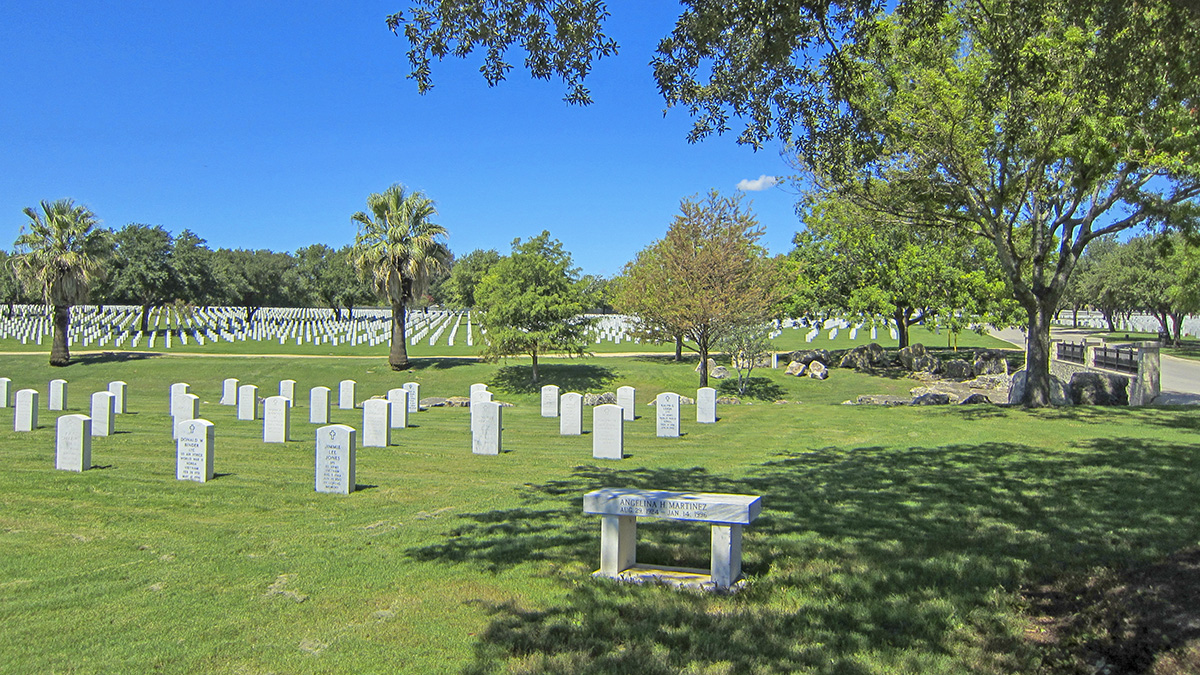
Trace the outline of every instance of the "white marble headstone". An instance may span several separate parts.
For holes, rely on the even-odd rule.
[[[114,419],[116,412],[116,397],[110,390],[92,393],[90,410],[92,419],[91,432],[93,436],[112,436],[114,429]]]
[[[702,387],[697,390],[696,404],[697,412],[697,422],[704,424],[711,424],[716,422],[716,390],[711,387]]]
[[[272,396],[265,399],[263,416],[264,430],[263,441],[267,443],[285,443],[290,440],[291,400],[284,396]]]
[[[561,396],[560,409],[560,435],[582,435],[582,394],[574,392],[569,392]]]
[[[614,404],[604,404],[593,407],[593,423],[592,427],[593,443],[593,457],[600,459],[623,459],[623,434],[624,414],[622,406]]]
[[[66,380],[60,379],[53,379],[49,383],[48,410],[55,411],[62,411],[66,410],[67,404],[67,394],[68,384]]]
[[[390,423],[392,428],[406,428],[408,415],[408,390],[402,388],[394,388],[389,390],[387,396],[390,403],[390,410],[391,418]]]
[[[32,389],[23,389],[16,392],[14,416],[14,430],[19,432],[26,431],[32,431],[38,427],[38,401],[39,395],[37,391]]]
[[[127,392],[128,386],[126,382],[118,380],[110,382],[108,384],[107,390],[115,396],[115,400],[114,409],[116,414],[125,414],[128,412],[127,407]]]
[[[295,400],[295,391],[296,381],[291,379],[280,380],[279,387],[279,395],[285,397],[291,405]]]
[[[248,421],[253,421],[258,419],[258,402],[257,385],[246,384],[239,386],[238,392],[237,415],[237,420]]]
[[[680,398],[678,394],[670,392],[663,392],[656,397],[656,437],[678,437],[680,433]]]
[[[355,393],[356,383],[354,380],[342,380],[339,385],[339,397],[338,401],[339,409],[348,410],[353,409],[355,405],[356,391]]]
[[[58,417],[56,428],[56,470],[83,471],[91,468],[91,421],[89,417],[81,414],[69,414]]]
[[[469,396],[473,398],[476,393],[482,391],[487,391],[488,389],[487,384],[481,383],[475,383],[470,386]]]
[[[362,443],[363,447],[387,447],[390,443],[390,403],[385,399],[369,399],[363,402],[363,430]]]
[[[409,382],[402,385],[409,393],[408,410],[409,414],[415,414],[420,412],[420,385],[416,382]]]
[[[347,425],[335,424],[319,427],[316,432],[315,467],[315,488],[317,492],[328,493],[349,494],[356,489],[356,464],[355,429]]]
[[[212,479],[214,474],[215,430],[213,423],[203,419],[198,418],[179,422],[176,426],[177,469],[176,474],[177,480],[186,480],[205,482]]]
[[[309,422],[313,424],[327,424],[329,420],[331,388],[323,386],[318,386],[310,389],[310,403]]]
[[[541,417],[558,417],[559,411],[559,404],[560,388],[556,385],[546,385],[541,388]]]
[[[472,421],[472,450],[473,454],[497,455],[501,452],[502,408],[498,402],[481,402],[471,407]]]
[[[13,391],[11,381],[11,379],[6,377],[0,377],[0,408],[7,408],[12,406]]]
[[[636,416],[636,389],[631,386],[623,386],[618,388],[616,392],[617,404],[623,408],[623,416],[626,421],[634,421]]]
[[[238,396],[239,382],[238,378],[227,378],[223,380],[222,389],[222,396],[219,402],[220,405],[236,406],[238,402]]]
[[[168,404],[172,415],[174,415],[176,400],[184,394],[190,393],[190,385],[187,383],[180,383],[175,383],[170,386],[170,391]]]

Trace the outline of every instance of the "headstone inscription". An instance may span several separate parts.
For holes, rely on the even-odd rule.
[[[16,392],[14,418],[14,430],[18,432],[27,431],[32,431],[38,427],[38,391],[31,389],[23,389]]]
[[[671,392],[663,392],[656,397],[656,437],[678,437],[680,433],[680,398],[678,394]]]
[[[353,380],[344,380],[339,383],[339,409],[348,410],[355,408],[355,392],[356,382]]]
[[[409,414],[415,414],[420,412],[420,405],[419,401],[420,395],[420,385],[416,382],[403,383],[402,387],[408,391],[408,410]]]
[[[91,468],[91,421],[89,417],[81,414],[69,414],[58,417],[56,428],[56,469],[80,472]]]
[[[227,378],[223,380],[222,389],[222,396],[219,402],[219,405],[236,406],[238,402],[238,398],[239,382],[238,378]]]
[[[93,436],[112,436],[114,429],[114,419],[116,412],[116,397],[110,390],[92,393],[90,409],[92,423],[91,432]]]
[[[697,408],[697,422],[703,424],[712,424],[717,421],[716,414],[716,390],[711,387],[702,387],[697,390],[696,404]]]
[[[541,388],[541,417],[558,417],[559,411],[559,406],[560,388],[556,385],[546,385]]]
[[[364,400],[363,407],[363,430],[362,443],[363,447],[387,447],[390,443],[390,404],[387,399],[373,399]]]
[[[11,379],[6,377],[0,377],[0,408],[7,408],[12,406],[12,392],[13,394]]]
[[[561,396],[560,407],[560,435],[582,435],[582,394],[574,392],[569,392]]]
[[[593,407],[593,414],[592,437],[593,443],[593,457],[599,459],[623,459],[623,434],[624,414],[622,406],[614,404],[604,404]]]
[[[68,384],[66,380],[60,379],[53,379],[49,383],[48,410],[55,411],[62,411],[66,410],[67,402],[67,394]]]
[[[176,437],[177,461],[176,474],[177,480],[186,480],[206,482],[214,477],[215,427],[210,421],[197,418],[179,422],[176,426]]]
[[[257,386],[246,384],[238,387],[237,419],[243,421],[253,421],[258,419],[258,401]]]
[[[472,421],[472,450],[473,454],[492,455],[497,455],[501,452],[502,409],[499,402],[481,402],[471,407]]]
[[[356,464],[355,429],[347,425],[336,424],[319,427],[316,432],[315,469],[315,492],[343,494],[349,494],[356,489]]]
[[[623,416],[625,421],[634,421],[636,416],[636,391],[634,387],[630,386],[623,386],[618,388],[616,392],[617,404],[623,408]]]
[[[266,398],[264,405],[263,421],[264,425],[263,439],[264,443],[287,443],[290,439],[291,399],[281,395]]]
[[[116,414],[127,414],[126,400],[127,401],[126,395],[128,386],[126,382],[118,380],[110,382],[108,384],[107,390],[115,396],[114,410]]]
[[[387,395],[390,406],[390,424],[392,428],[407,428],[408,406],[408,391],[403,388],[394,388],[389,390]]]
[[[318,386],[310,389],[310,403],[309,422],[313,424],[319,424],[323,425],[328,423],[329,419],[331,388],[323,386]]]

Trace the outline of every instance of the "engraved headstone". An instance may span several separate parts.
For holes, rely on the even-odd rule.
[[[310,389],[310,403],[309,422],[313,424],[327,424],[329,420],[331,388],[323,386],[317,386]]]
[[[266,398],[264,405],[263,420],[263,441],[267,443],[285,443],[290,440],[291,401],[286,397],[281,395]]]
[[[108,383],[107,390],[115,396],[115,401],[114,408],[116,414],[127,414],[126,396],[128,386],[126,382],[117,380]]]
[[[420,394],[420,387],[419,383],[413,382],[409,382],[402,385],[409,393],[408,402],[408,412],[411,414],[420,413],[420,408],[419,400]]]
[[[623,386],[618,388],[616,392],[617,404],[623,408],[623,416],[626,421],[631,421],[635,420],[636,414],[636,391],[634,387],[630,386]]]
[[[222,396],[219,402],[219,405],[236,406],[238,402],[239,379],[235,378],[227,378],[223,380],[222,389]]]
[[[475,383],[470,386],[469,395],[473,397],[477,392],[483,391],[487,391],[488,387],[487,384],[481,383]]]
[[[212,479],[214,474],[215,430],[213,423],[203,419],[197,418],[178,422],[175,432],[176,436],[177,461],[176,474],[177,480],[186,480],[205,482]]]
[[[497,455],[501,452],[502,408],[498,402],[481,402],[471,407],[472,419],[472,450],[473,454]]]
[[[315,488],[317,492],[328,493],[349,494],[356,489],[356,463],[355,430],[350,426],[337,424],[319,427],[316,432],[315,469]]]
[[[697,390],[696,404],[697,410],[697,422],[704,424],[711,424],[716,422],[716,390],[711,387],[702,387]]]
[[[190,385],[187,383],[175,383],[170,386],[170,391],[168,405],[172,415],[174,415],[176,399],[185,394],[189,393],[190,389]]]
[[[678,394],[670,392],[663,392],[656,397],[656,437],[678,437],[680,433],[680,398]]]
[[[546,385],[541,388],[541,417],[558,417],[559,411],[559,404],[560,388],[555,385]]]
[[[295,400],[295,389],[296,381],[291,379],[280,380],[279,387],[279,395],[284,397],[288,400],[290,406]]]
[[[390,403],[385,399],[369,399],[363,402],[363,430],[362,443],[363,447],[387,447],[390,443]]]
[[[394,388],[389,390],[387,396],[390,403],[390,412],[391,418],[390,423],[392,428],[406,428],[408,415],[408,391],[403,388]]]
[[[19,432],[26,431],[32,431],[38,427],[38,391],[31,389],[23,389],[16,392],[14,416],[14,430]]]
[[[237,419],[244,421],[253,421],[258,419],[258,402],[257,385],[240,385],[238,391]]]
[[[560,435],[582,435],[582,394],[574,392],[569,392],[561,396],[560,409]]]
[[[89,417],[81,414],[71,414],[58,417],[56,428],[56,469],[80,472],[91,468],[91,421]]]
[[[55,411],[62,411],[66,410],[67,402],[67,393],[68,385],[66,380],[60,379],[53,379],[49,383],[48,410]]]
[[[355,408],[355,402],[356,392],[355,394],[356,382],[353,380],[342,380],[339,385],[339,409],[348,410]]]
[[[106,437],[112,435],[114,429],[113,425],[116,412],[116,396],[108,391],[92,393],[90,410],[92,419],[91,432],[93,436],[102,436]]]
[[[593,457],[600,459],[623,459],[623,434],[624,414],[622,406],[614,404],[603,404],[593,408],[592,438],[593,442]]]
[[[11,381],[11,379],[6,377],[0,377],[0,407],[7,408],[12,406],[13,392]]]

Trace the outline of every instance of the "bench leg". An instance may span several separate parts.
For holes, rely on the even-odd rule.
[[[728,588],[741,576],[742,540],[742,525],[737,524],[729,525],[713,525],[711,529],[711,577],[714,584],[717,588]]]
[[[621,572],[633,566],[636,561],[636,516],[627,516],[606,515],[601,518],[602,531],[601,536],[601,559],[600,572],[605,575],[615,576]]]

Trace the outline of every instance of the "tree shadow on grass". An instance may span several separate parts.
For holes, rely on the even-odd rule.
[[[561,392],[592,392],[599,391],[616,380],[616,373],[608,367],[582,363],[570,364],[539,364],[539,383],[532,382],[532,366],[518,365],[500,367],[488,384],[497,391],[512,394],[528,394],[540,392],[542,386],[554,384],[560,387]]]
[[[428,370],[447,370],[455,367],[473,365],[480,362],[478,358],[470,357],[416,357],[409,360],[410,365],[409,370],[413,371]]]
[[[124,363],[161,357],[162,354],[146,352],[120,352],[104,351],[106,352],[72,355],[71,360],[72,365],[88,366],[112,363]]]
[[[748,398],[765,401],[774,401],[784,398],[787,392],[783,387],[766,377],[749,377],[746,383],[745,392],[739,392],[736,376],[732,376],[728,379],[720,381],[716,388],[721,395]]]
[[[1015,589],[1095,566],[1119,567],[1151,561],[1200,539],[1200,507],[1192,497],[1200,487],[1200,459],[1192,446],[1137,438],[1100,438],[1052,452],[1010,441],[935,447],[832,447],[780,454],[740,477],[717,476],[704,469],[577,467],[568,478],[525,487],[523,508],[465,515],[443,543],[409,550],[406,554],[424,560],[461,563],[499,573],[532,559],[546,562],[567,589],[561,602],[536,608],[507,603],[490,605],[491,624],[481,633],[469,674],[520,666],[527,672],[567,673],[790,672],[1031,672],[1042,648],[1025,639]],[[695,595],[654,587],[631,587],[586,578],[599,559],[599,519],[582,513],[582,494],[599,486],[762,494],[763,516],[745,528],[744,567],[751,585],[735,596]],[[638,560],[662,564],[707,566],[709,528],[691,523],[640,521]]]

